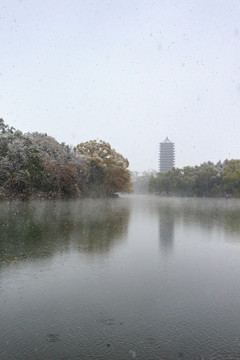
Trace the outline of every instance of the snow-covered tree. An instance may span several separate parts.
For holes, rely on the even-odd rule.
[[[123,192],[127,193],[131,192],[131,175],[128,169],[129,164],[128,160],[119,153],[112,149],[109,143],[103,141],[92,140],[78,144],[75,148],[76,154],[82,159],[86,161],[89,168],[88,178],[86,184],[85,191],[89,194],[95,196],[113,196],[119,192]]]

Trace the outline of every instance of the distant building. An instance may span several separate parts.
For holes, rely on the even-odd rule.
[[[159,162],[159,168],[160,172],[164,172],[170,170],[174,167],[175,163],[175,144],[168,139],[168,137],[166,137],[166,139],[162,142],[160,143]]]

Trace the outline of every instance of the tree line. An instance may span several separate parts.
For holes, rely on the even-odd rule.
[[[30,133],[23,133],[4,123],[3,119],[0,119],[0,199],[19,198],[44,197],[48,198],[53,197],[110,197],[115,196],[119,192],[131,192],[131,175],[128,169],[129,163],[127,159],[113,149],[108,142],[94,140],[83,142],[72,148],[64,143],[60,143],[54,138],[45,134],[36,132]]]
[[[226,160],[223,162],[220,161],[215,164],[211,162],[204,163],[199,166],[192,167],[188,166],[181,169],[175,168],[169,171],[160,173],[154,176],[151,176],[149,180],[149,191],[157,194],[171,196],[207,197],[240,197],[240,160],[235,160]]]

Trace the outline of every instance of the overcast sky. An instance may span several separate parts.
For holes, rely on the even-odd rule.
[[[130,169],[140,171],[158,168],[159,143],[167,137],[176,144],[176,167],[199,164],[209,160],[215,162],[229,158],[240,158],[240,0],[88,0],[0,0],[0,115],[6,123],[25,132],[43,132],[71,145],[93,139],[103,139],[130,161]]]

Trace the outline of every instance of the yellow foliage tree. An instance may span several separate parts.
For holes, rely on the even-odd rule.
[[[91,140],[92,141],[82,142],[75,147],[75,151],[78,156],[82,156],[89,166],[89,174],[87,182],[88,193],[97,196],[113,196],[119,192],[123,192],[127,193],[131,192],[131,177],[130,172],[128,169],[129,164],[128,160],[119,153],[112,149],[109,143],[103,141]]]
[[[224,188],[227,194],[229,194],[235,197],[240,197],[240,160],[236,159],[237,160],[231,160],[227,162],[223,169],[223,178]]]

